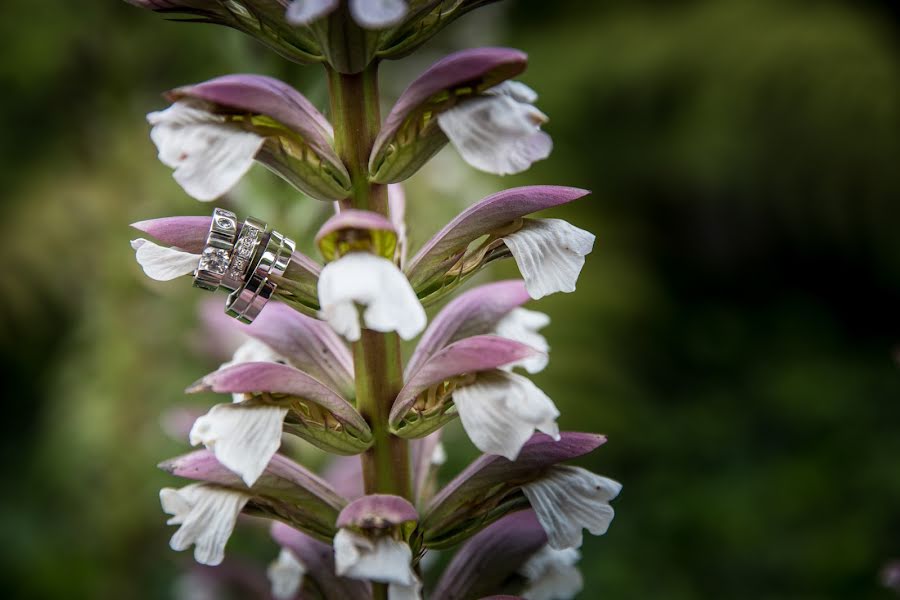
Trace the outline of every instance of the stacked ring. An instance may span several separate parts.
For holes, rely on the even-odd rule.
[[[244,222],[234,247],[230,263],[227,270],[221,279],[221,285],[231,291],[241,288],[268,227],[267,224],[252,217],[248,217]]]
[[[260,253],[244,285],[230,294],[226,303],[226,313],[231,316],[245,323],[251,323],[259,314],[277,287],[270,277],[283,275],[291,260],[291,256],[295,248],[295,243],[274,230],[267,238],[264,249]]]
[[[233,212],[218,208],[214,208],[211,223],[205,246],[202,252],[192,285],[210,291],[216,291],[221,284],[231,261],[233,249],[237,232],[237,217]]]

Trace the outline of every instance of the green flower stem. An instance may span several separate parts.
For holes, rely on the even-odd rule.
[[[374,437],[373,446],[362,455],[363,471],[366,493],[388,493],[411,499],[408,442],[389,433],[388,415],[394,399],[402,386],[402,368],[399,337],[394,333],[385,334],[363,329],[361,339],[353,344],[357,407],[370,426]],[[377,76],[377,64],[373,64],[359,74],[347,75],[329,70],[329,84],[336,150],[350,173],[352,185],[352,196],[340,203],[343,208],[360,208],[388,215],[387,193],[384,185],[371,184],[368,180],[368,159],[375,138],[380,128]]]
[[[341,202],[342,207],[363,209],[388,215],[387,189],[385,185],[370,183],[368,179],[368,162],[371,149],[380,127],[380,115],[377,76],[377,63],[373,63],[361,73],[350,75],[341,74],[333,70],[328,70],[332,120],[337,152],[350,173],[352,189],[351,196]]]

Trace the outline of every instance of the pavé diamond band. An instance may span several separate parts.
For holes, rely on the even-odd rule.
[[[214,208],[211,223],[205,246],[202,252],[192,284],[196,287],[211,291],[216,291],[220,285],[231,261],[232,252],[237,234],[237,217],[233,212],[218,208]]]
[[[243,286],[258,249],[264,238],[268,227],[266,223],[249,216],[244,222],[233,248],[231,260],[226,271],[221,280],[221,286],[231,291],[238,290]]]
[[[295,248],[294,241],[273,230],[267,238],[263,250],[259,254],[243,286],[230,294],[226,303],[226,313],[235,318],[245,323],[251,323],[258,315],[276,289],[276,285],[269,277],[274,276],[282,276],[290,263],[292,254]]]

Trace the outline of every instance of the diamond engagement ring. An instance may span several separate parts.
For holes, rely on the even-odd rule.
[[[266,240],[264,249],[259,255],[244,285],[230,294],[226,303],[226,313],[231,316],[245,323],[251,323],[258,315],[276,289],[276,284],[269,278],[273,276],[282,277],[290,262],[295,246],[294,241],[273,230]]]
[[[226,271],[221,279],[221,286],[231,291],[237,290],[243,286],[258,249],[264,238],[268,227],[266,223],[249,216],[244,222],[233,248],[232,255]]]
[[[193,282],[193,286],[210,291],[216,291],[220,285],[231,260],[232,251],[237,234],[237,219],[235,213],[216,207],[213,212],[211,223],[205,246],[201,255]]]

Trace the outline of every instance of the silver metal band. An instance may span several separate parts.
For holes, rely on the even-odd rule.
[[[262,242],[268,227],[266,223],[249,216],[244,222],[234,247],[230,263],[227,270],[221,279],[221,286],[231,291],[237,290],[243,286],[246,277],[255,258],[258,248]]]
[[[277,287],[270,277],[283,275],[291,260],[291,256],[295,248],[295,243],[274,230],[267,238],[264,249],[260,253],[244,285],[230,294],[226,303],[226,313],[231,316],[245,323],[251,323],[259,314]]]
[[[237,234],[237,217],[233,212],[218,208],[214,208],[210,228],[205,245],[200,258],[193,282],[193,286],[211,291],[216,291],[228,269],[232,258],[232,252]]]

